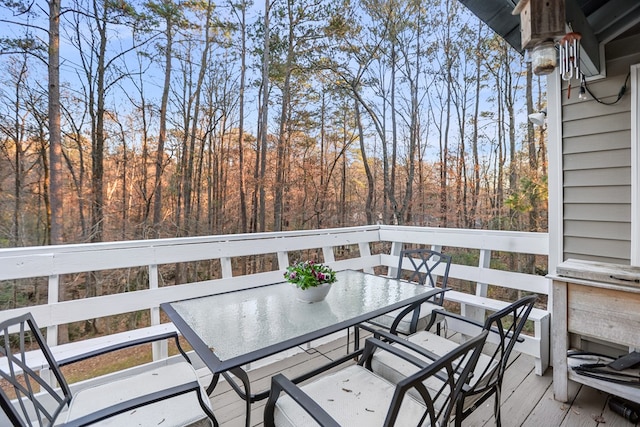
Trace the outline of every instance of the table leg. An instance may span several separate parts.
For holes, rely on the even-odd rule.
[[[219,374],[214,374],[212,379],[209,385],[206,390],[208,396],[211,396],[219,380]]]
[[[227,380],[231,386],[238,395],[245,400],[246,412],[246,421],[245,423],[246,427],[250,427],[251,408],[251,404],[253,400],[253,396],[251,394],[251,390],[249,378],[247,373],[242,369],[238,367],[230,370],[231,373],[242,382],[244,389],[244,393],[240,388],[234,380],[227,372],[223,372],[222,374]]]

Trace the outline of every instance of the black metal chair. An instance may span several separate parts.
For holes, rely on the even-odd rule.
[[[403,279],[425,286],[438,287],[438,276],[441,289],[446,289],[451,262],[451,256],[429,249],[412,249],[401,251],[399,259],[396,278]],[[444,319],[439,315],[444,301],[444,293],[439,293],[428,302],[422,304],[418,309],[412,310],[410,314],[402,310],[397,310],[371,320],[370,323],[388,329],[392,329],[391,332],[409,335],[421,330],[428,330],[436,323],[438,334],[440,333],[440,322]],[[394,322],[398,316],[402,316],[402,320],[397,322],[397,326],[393,326]],[[436,269],[442,272],[437,274]]]
[[[0,375],[7,385],[0,389],[0,401],[6,421],[15,426],[81,426],[102,422],[111,425],[155,425],[160,423],[164,426],[179,425],[217,425],[206,394],[200,385],[187,356],[179,345],[177,333],[173,332],[109,347],[59,362],[55,360],[32,316],[29,313],[0,323]],[[101,354],[131,346],[168,338],[174,339],[186,361],[169,364],[72,393],[60,367]],[[29,366],[29,357],[35,353],[38,357],[42,355],[46,361],[46,367],[53,375],[58,385],[51,385]],[[66,416],[66,422],[58,420]]]
[[[281,373],[273,377],[270,394],[264,413],[265,427],[306,426],[318,423],[322,426],[409,426],[447,426],[456,399],[477,361],[488,332],[483,330],[479,335],[454,349],[442,357],[435,355],[427,362],[423,359],[414,357],[395,346],[374,338],[367,339],[362,357],[357,365],[351,365],[340,370],[320,377],[300,387],[296,386]],[[388,352],[414,365],[417,371],[394,385],[372,372],[370,365],[372,356],[381,352]]]
[[[537,299],[537,295],[529,295],[490,315],[483,324],[456,314],[443,311],[442,315],[460,320],[470,327],[471,335],[481,329],[491,332],[484,349],[476,364],[469,383],[465,385],[457,399],[455,410],[455,425],[460,426],[462,421],[467,417],[482,403],[494,395],[494,413],[497,427],[501,426],[500,410],[501,388],[510,355],[517,341],[523,341],[519,336]],[[409,352],[415,357],[427,360],[434,354],[444,354],[457,346],[457,343],[442,336],[426,331],[419,332],[403,339],[384,331],[374,331],[374,336],[393,342],[397,341],[404,348],[409,347]],[[396,383],[416,371],[415,366],[388,353],[379,353],[374,355],[371,362],[373,371],[390,381]]]

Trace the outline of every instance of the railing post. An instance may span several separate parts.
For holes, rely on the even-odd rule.
[[[403,242],[398,242],[394,241],[391,246],[390,255],[397,257],[399,257],[403,247]],[[388,267],[387,276],[390,277],[397,277],[398,271],[398,267],[397,269],[398,262],[396,262],[394,267]]]
[[[358,244],[359,248],[360,258],[366,257],[370,257],[371,253],[370,246],[368,242],[362,242]],[[371,267],[362,268],[365,273],[368,273],[373,274],[374,272],[373,268]]]
[[[154,361],[160,360],[168,357],[168,345],[166,340],[155,342],[152,345],[152,357]],[[159,285],[158,274],[158,268],[157,264],[148,265],[149,283],[149,289],[158,289]],[[150,326],[160,325],[160,310],[159,306],[150,308]]]
[[[48,281],[48,304],[51,305],[59,302],[60,275],[50,275]],[[47,328],[46,340],[49,347],[57,346],[58,342],[58,325],[49,325]],[[53,386],[57,385],[57,380],[50,369],[43,369],[40,373],[40,377],[47,383]]]
[[[476,307],[466,307],[465,305],[461,305],[461,314],[480,322],[484,322],[486,310]],[[478,264],[479,268],[490,268],[490,266],[492,251],[488,249],[480,249],[479,263]],[[476,287],[475,296],[486,297],[488,290],[488,284],[479,282],[477,282]]]
[[[442,245],[432,245],[431,248],[431,250],[442,253]],[[434,280],[436,284],[440,276],[435,274],[434,275]]]
[[[232,266],[231,258],[227,257],[223,257],[225,258],[220,258],[221,268],[222,278],[229,278],[233,277],[233,273]]]
[[[333,249],[335,248],[331,247],[323,247],[322,249],[324,261],[324,263],[331,263],[335,262],[335,254]]]
[[[55,304],[59,302],[60,276],[58,275],[50,275],[48,281],[48,304],[50,305]],[[47,344],[50,348],[58,344],[58,325],[49,325],[47,328]]]
[[[286,269],[289,265],[288,252],[284,251],[280,251],[282,252],[277,252],[278,265],[279,269]]]

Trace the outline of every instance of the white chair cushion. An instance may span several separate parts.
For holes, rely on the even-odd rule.
[[[109,406],[173,386],[197,380],[197,375],[193,367],[188,362],[181,362],[163,366],[118,380],[81,390],[74,395],[67,414],[67,421],[73,420]],[[133,410],[105,420],[95,425],[104,426],[157,426],[167,427],[176,426],[211,425],[210,421],[203,412],[195,393],[186,394]],[[206,404],[210,404],[205,392],[200,388]]]
[[[418,367],[388,352],[378,351],[372,356],[372,369],[382,377],[395,384],[402,379],[416,372]],[[446,338],[427,331],[422,331],[405,338],[416,344],[437,355],[441,356],[458,347],[459,344]],[[478,379],[488,366],[489,368],[482,381],[486,383],[488,376],[498,367],[498,362],[487,355],[481,353],[469,383],[474,386]],[[438,390],[442,383],[436,378],[430,377],[425,384],[431,390]],[[404,347],[402,349],[424,360],[430,360]],[[475,400],[467,398],[464,405],[465,409],[471,406]],[[436,407],[441,408],[442,402],[436,401]],[[415,393],[415,389],[411,389],[408,393]]]
[[[417,331],[425,330],[429,323],[433,310],[442,310],[442,306],[430,302],[426,302],[421,305],[420,313],[417,324]],[[404,308],[403,309],[399,309],[370,320],[371,323],[389,329],[396,318]],[[397,332],[404,335],[410,334],[410,324],[413,313],[408,313],[399,323],[397,327]],[[444,319],[444,316],[438,316],[434,324],[438,323]]]
[[[389,409],[395,390],[395,386],[367,369],[358,365],[353,365],[339,371],[323,376],[308,384],[300,387],[342,426],[347,427],[351,426],[358,427],[365,426],[370,427],[382,425]],[[274,414],[275,425],[279,427],[296,427],[317,425],[308,413],[287,395],[282,393],[276,404]],[[398,426],[416,426],[426,410],[424,405],[407,394],[403,401],[396,424]],[[429,425],[428,421],[423,425]]]

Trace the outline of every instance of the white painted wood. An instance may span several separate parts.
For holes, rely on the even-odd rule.
[[[631,252],[630,257],[631,265],[640,266],[640,64],[631,66],[631,162]]]
[[[549,246],[548,241],[549,235],[545,233],[517,232],[489,230],[454,229],[426,227],[394,226],[381,225],[379,240],[395,242],[409,242],[417,244],[434,245],[440,245],[450,247],[489,249],[500,251],[547,255]]]
[[[0,281],[34,277],[49,277],[51,297],[49,304],[0,312],[0,321],[30,311],[40,325],[54,332],[57,325],[142,310],[150,310],[153,324],[159,323],[159,307],[161,303],[274,283],[282,280],[282,269],[288,265],[288,254],[290,250],[322,249],[328,264],[336,270],[351,269],[373,272],[375,267],[397,268],[399,251],[404,243],[425,245],[440,250],[444,247],[476,249],[488,255],[494,250],[507,252],[546,255],[549,248],[547,233],[530,233],[376,225],[338,229],[200,237],[24,248],[0,249]],[[56,282],[59,274],[141,267],[149,269],[149,289],[72,301],[57,302]],[[541,294],[548,293],[548,280],[544,277],[474,266],[452,265],[450,277]],[[173,286],[159,286],[158,265],[171,263],[220,259],[223,278]],[[234,258],[254,254],[277,254],[280,270],[233,277],[232,264]],[[336,261],[334,251],[336,246],[357,244],[360,252],[352,257]],[[380,241],[391,241],[391,254],[371,254],[370,244]],[[483,306],[482,297],[469,295],[469,305]],[[539,356],[543,343],[530,353]],[[472,304],[474,297],[479,299]]]
[[[547,295],[549,282],[545,277],[501,270],[488,269],[462,265],[458,264],[452,264],[450,270],[449,277],[474,282],[486,283],[507,288]],[[381,254],[381,264],[390,268],[397,265],[397,258],[386,254]],[[441,273],[442,271],[439,266],[435,271]]]
[[[329,246],[330,247],[323,247],[322,249],[324,261],[326,263],[331,263],[335,262],[335,256],[334,252],[333,247]]]
[[[485,318],[485,310],[477,306],[469,305],[461,303],[461,314],[469,317],[479,322],[483,322]],[[478,267],[482,269],[486,269],[490,268],[491,254],[491,250],[482,249],[480,252]],[[476,296],[485,297],[487,296],[488,284],[487,282],[480,281],[476,281],[476,289],[475,294]]]
[[[357,244],[359,248],[360,257],[370,257],[371,253],[370,246],[368,242],[361,242]],[[373,274],[374,272],[373,268],[369,267],[362,270],[366,273],[368,273]]]
[[[168,346],[166,341],[156,342],[152,344],[152,357],[154,361],[168,357]],[[153,264],[148,266],[149,282],[149,289],[159,289],[159,273],[157,264]],[[155,326],[160,325],[160,311],[159,307],[152,307],[150,310],[150,322],[152,327]]]
[[[60,283],[60,275],[50,275],[48,282],[48,300],[49,304],[56,303],[58,302],[59,289]],[[47,335],[46,339],[49,346],[53,346],[57,344],[58,338],[58,324],[51,324],[47,323]]]
[[[151,327],[141,328],[120,333],[113,334],[50,347],[55,360],[60,361],[110,346],[124,343],[139,339],[158,336],[168,332],[178,332],[173,323],[165,323]],[[25,353],[25,359],[28,366],[35,370],[40,370],[48,366],[44,355],[39,351],[30,351]],[[6,358],[1,358],[0,363],[4,368],[6,365]]]
[[[550,321],[550,313],[546,310],[533,308],[528,318],[534,323],[534,336],[523,334],[524,343],[519,343],[516,347],[517,351],[534,356],[535,360],[535,370],[538,375],[543,375],[550,363],[550,339],[549,335]],[[452,290],[445,293],[445,299],[448,301],[456,302],[467,307],[467,312],[474,308],[483,313],[487,311],[495,312],[509,305],[509,303],[475,295],[468,294]],[[447,327],[452,330],[468,335],[471,331],[462,328],[468,327],[468,323],[457,321],[453,319],[447,319]]]
[[[386,265],[388,266],[387,273],[387,277],[397,277],[399,272],[398,270],[399,260],[400,253],[402,252],[404,246],[402,241],[393,241],[391,248],[390,254],[393,260],[392,262]],[[386,256],[381,258],[386,259]]]
[[[221,267],[221,274],[223,278],[228,278],[233,277],[232,265],[231,258],[227,257],[224,257],[220,259]]]
[[[289,261],[288,252],[284,251],[278,251],[277,253],[278,265],[281,270],[282,270],[286,269],[289,265]]]
[[[563,259],[563,205],[562,201],[564,196],[563,189],[563,165],[562,102],[562,88],[559,70],[557,69],[547,77],[547,125],[548,175],[548,230],[549,234],[548,245],[548,272],[554,272],[555,268]]]

